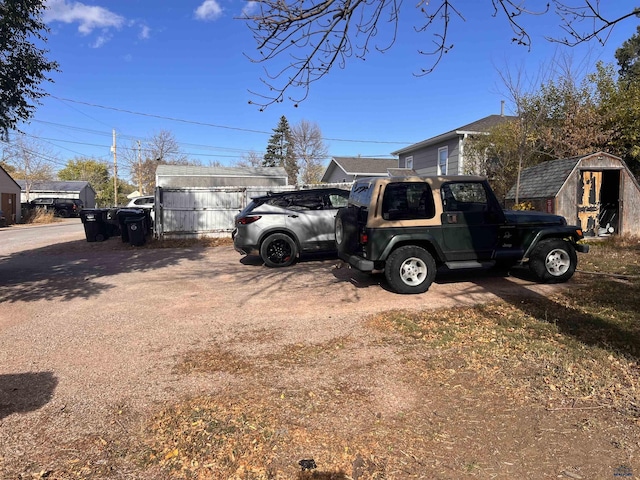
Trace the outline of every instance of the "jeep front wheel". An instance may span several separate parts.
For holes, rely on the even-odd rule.
[[[435,279],[436,271],[436,264],[434,259],[430,253],[421,247],[413,246],[405,246],[397,249],[391,254],[387,260],[385,267],[385,276],[393,291],[402,294],[416,294],[426,292]]]
[[[571,278],[575,271],[577,266],[577,255],[574,248],[569,242],[559,239],[548,239],[542,241],[536,246],[531,255],[529,263],[530,269],[540,281],[548,283],[560,283],[565,282]]]

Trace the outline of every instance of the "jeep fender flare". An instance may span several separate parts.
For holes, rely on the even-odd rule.
[[[566,239],[570,238],[575,247],[575,245],[579,240],[583,238],[577,231],[580,228],[571,226],[558,227],[546,228],[538,231],[524,253],[520,261],[521,265],[529,260],[530,255],[537,245],[543,240],[551,238]]]
[[[434,257],[436,261],[441,261],[441,259],[445,258],[443,253],[435,237],[429,234],[401,234],[393,237],[386,246],[379,258],[380,261],[386,261],[389,256],[394,250],[400,246],[409,245],[414,245],[423,247],[427,246],[435,252]]]

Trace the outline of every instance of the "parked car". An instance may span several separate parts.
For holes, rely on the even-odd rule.
[[[29,202],[28,207],[31,209],[38,208],[50,211],[53,211],[54,215],[65,218],[72,217],[78,217],[81,209],[84,207],[82,200],[69,198],[45,197],[37,198]]]
[[[235,249],[243,255],[259,254],[266,265],[270,267],[284,267],[292,264],[301,253],[327,251],[335,251],[335,235],[334,224],[336,214],[339,208],[347,205],[349,191],[335,188],[325,188],[276,193],[254,198],[235,218],[235,229],[232,234]]]
[[[146,208],[153,209],[155,200],[154,196],[140,196],[130,200],[126,207],[129,208]]]
[[[577,266],[577,252],[587,253],[590,246],[577,243],[584,238],[580,227],[568,225],[564,217],[540,212],[503,210],[485,178],[467,176],[361,178],[353,184],[347,207],[339,210],[335,223],[338,255],[353,268],[363,272],[383,271],[391,289],[397,293],[410,294],[426,292],[435,278],[437,269],[462,270],[497,267],[503,269],[518,265],[527,265],[537,280],[547,283],[565,282],[571,278]]]

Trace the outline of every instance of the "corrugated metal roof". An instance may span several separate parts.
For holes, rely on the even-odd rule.
[[[378,174],[386,174],[389,168],[398,168],[398,159],[373,158],[353,157],[332,157],[332,160],[349,175]]]
[[[287,177],[286,170],[282,167],[209,167],[178,165],[158,165],[156,172],[156,176],[204,176],[227,177],[250,177],[254,176],[265,177]]]
[[[524,169],[521,174],[519,193],[519,198],[551,198],[556,196],[572,171],[584,156],[581,156],[564,159],[552,160]],[[506,196],[507,199],[515,199],[515,192],[516,188],[515,184],[509,191]]]
[[[89,182],[85,181],[35,181],[30,183],[30,191],[34,192],[38,191],[55,192],[79,192],[87,187],[91,188]],[[23,191],[26,189],[26,180],[16,180],[16,183],[18,183]]]

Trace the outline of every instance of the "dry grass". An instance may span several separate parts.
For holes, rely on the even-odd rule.
[[[610,478],[614,472],[629,472],[640,447],[640,322],[640,279],[578,274],[579,287],[560,291],[555,297],[521,297],[474,307],[420,311],[390,310],[363,320],[369,337],[365,345],[346,336],[315,345],[294,344],[258,356],[242,349],[243,339],[186,353],[176,364],[175,375],[229,376],[230,387],[204,395],[172,402],[140,421],[140,430],[131,429],[128,434],[88,442],[86,457],[76,458],[47,472],[47,477],[63,480],[74,478],[235,479],[297,479],[512,478]],[[640,257],[637,239],[620,239],[595,243],[590,254],[581,256],[581,269],[628,275],[636,270]],[[314,457],[318,469],[302,472],[297,461]],[[557,465],[562,455],[574,455],[583,460]],[[91,450],[98,448],[103,463],[91,463]],[[365,348],[372,352],[370,360],[355,362]],[[261,332],[257,341],[269,339],[270,332]]]
[[[55,217],[53,212],[40,208],[34,208],[36,209],[28,210],[27,212],[22,218],[22,222],[25,224],[47,224],[54,223],[60,221],[57,217]]]

